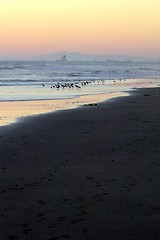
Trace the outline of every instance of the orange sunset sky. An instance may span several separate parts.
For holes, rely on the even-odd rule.
[[[160,56],[160,0],[0,0],[0,57],[13,56],[31,56],[63,51],[75,52],[80,52],[92,54],[122,54],[137,55]]]

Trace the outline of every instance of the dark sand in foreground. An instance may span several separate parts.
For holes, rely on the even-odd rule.
[[[27,118],[16,124],[0,128],[0,239],[40,240],[57,240],[62,239],[83,240],[131,240],[160,240],[160,88],[155,89],[141,89],[129,96],[91,106],[85,106],[78,109],[70,110]]]

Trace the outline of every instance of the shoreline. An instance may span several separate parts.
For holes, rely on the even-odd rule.
[[[135,80],[128,79],[128,82],[124,85],[126,89],[124,90],[107,93],[89,94],[83,95],[83,94],[77,97],[73,98],[66,98],[56,99],[50,100],[52,99],[36,100],[21,100],[15,101],[17,100],[9,101],[1,101],[0,104],[0,127],[14,123],[18,121],[22,118],[28,116],[32,116],[36,114],[43,114],[51,112],[54,112],[58,110],[72,109],[81,106],[89,104],[99,103],[107,100],[113,98],[129,95],[131,91],[137,91],[135,90],[141,87],[159,87],[159,84],[156,82],[151,82],[151,79],[138,79],[133,79]],[[121,86],[121,81],[120,81],[116,83],[116,87]],[[134,82],[135,85],[133,85],[133,80]],[[155,79],[158,80],[160,79]]]
[[[73,109],[84,105],[91,104],[95,104],[112,99],[117,97],[128,96],[129,94],[130,93],[120,92],[116,92],[114,93],[107,93],[91,95],[84,95],[79,97],[73,98],[62,99],[54,100],[40,100],[16,101],[0,102],[0,111],[1,115],[0,122],[0,127],[14,123],[19,122],[19,120],[25,117],[30,116],[49,113],[52,112],[59,110]]]
[[[149,89],[140,89],[125,97],[99,103],[96,107],[90,106],[62,111],[57,114],[52,113],[30,117],[11,127],[6,125],[7,132],[0,128],[0,154],[1,158],[0,165],[0,216],[1,236],[3,240],[14,239],[30,239],[49,240],[53,239],[90,240],[105,239],[122,240],[157,240],[160,235],[159,223],[160,205],[160,173],[159,155],[160,143],[160,88],[151,88]]]

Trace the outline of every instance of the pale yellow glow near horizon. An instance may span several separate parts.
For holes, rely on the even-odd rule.
[[[117,54],[115,53],[143,54],[154,55],[160,53],[160,13],[159,15],[160,4],[160,0],[93,0],[39,0],[6,0],[0,2],[0,55],[11,54],[33,54],[54,52],[61,51],[78,51],[92,53]]]

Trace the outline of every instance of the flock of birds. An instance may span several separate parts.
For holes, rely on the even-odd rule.
[[[57,89],[61,88],[65,89],[63,88],[70,88],[68,89],[75,88],[80,89],[81,87],[92,83],[91,81],[87,81],[83,82],[75,82],[67,83],[69,82],[65,83],[59,83],[55,84],[52,86],[50,87],[53,88],[57,88]]]
[[[95,83],[99,84],[103,84],[108,80],[96,80],[92,81],[82,81],[76,82],[78,81],[74,82],[60,83],[59,82],[54,84],[49,88],[53,89],[80,89],[84,86],[88,85],[89,84]],[[113,81],[113,83],[116,83],[118,80],[112,79],[109,79]],[[45,87],[45,84],[42,84],[43,87]],[[121,80],[120,78],[119,81],[122,81],[122,78]],[[127,80],[123,79],[125,81]]]

